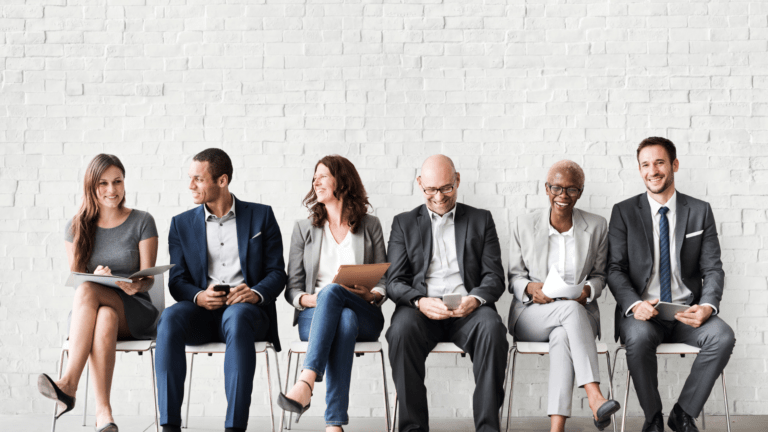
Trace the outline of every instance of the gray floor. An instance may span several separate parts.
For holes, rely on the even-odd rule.
[[[0,416],[0,429],[4,432],[49,431],[51,426],[50,417],[37,415],[20,415],[16,416]],[[731,432],[768,432],[768,416],[731,416]],[[151,416],[147,417],[117,417],[116,422],[122,432],[154,432]],[[513,418],[510,430],[517,432],[549,432],[549,423],[547,418]],[[471,419],[434,419],[431,423],[431,431],[471,432],[474,428]],[[188,432],[223,431],[223,417],[191,417]],[[385,432],[385,419],[353,418],[345,429],[348,432],[356,431],[369,432]],[[57,432],[93,432],[93,417],[88,418],[88,426],[82,426],[82,417],[67,415],[57,422]],[[325,429],[322,417],[306,417],[298,424],[293,424],[291,430],[298,432],[309,431],[321,432]],[[573,418],[567,422],[566,432],[598,431],[588,418]],[[270,421],[268,417],[250,417],[248,431],[270,431]],[[725,431],[725,417],[715,416],[707,416],[707,431]],[[639,431],[642,426],[642,418],[629,418],[627,426],[627,431]],[[608,428],[604,432],[612,432],[613,428]],[[279,417],[275,420],[279,422]]]

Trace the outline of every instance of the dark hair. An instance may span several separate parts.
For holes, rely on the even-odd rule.
[[[676,160],[676,150],[675,146],[672,141],[662,137],[648,137],[641,142],[638,147],[637,152],[637,158],[639,162],[639,155],[642,149],[650,146],[657,145],[661,146],[665,149],[667,153],[670,158],[670,164]]]
[[[352,233],[356,233],[364,216],[368,213],[368,210],[371,206],[368,200],[367,194],[359,174],[353,164],[347,159],[338,155],[329,155],[318,161],[315,167],[315,172],[320,164],[326,166],[336,181],[336,187],[333,193],[335,197],[343,202],[342,215],[342,220],[346,220]],[[303,204],[309,209],[313,227],[321,227],[328,218],[327,211],[324,204],[317,202],[317,198],[313,184],[310,191],[303,200]]]
[[[232,184],[233,168],[230,157],[223,150],[216,148],[210,148],[200,152],[193,157],[194,161],[209,163],[209,170],[214,181],[218,179],[223,175],[227,175],[228,180],[228,184]]]
[[[74,255],[71,271],[84,272],[93,250],[99,212],[98,198],[96,192],[101,175],[112,166],[116,166],[125,177],[125,169],[119,158],[113,155],[105,154],[99,154],[92,159],[86,170],[83,186],[83,197],[81,207],[72,220],[70,230],[73,237]],[[125,196],[118,205],[119,210],[124,207]]]

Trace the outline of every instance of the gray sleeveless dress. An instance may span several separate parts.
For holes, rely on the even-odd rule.
[[[133,209],[126,220],[120,225],[110,229],[97,227],[95,238],[95,245],[86,268],[88,273],[93,273],[94,269],[100,265],[109,267],[115,276],[128,276],[140,270],[139,242],[158,235],[153,217],[147,212]],[[132,296],[119,289],[112,288],[121,296],[127,321],[132,337],[136,339],[151,339],[155,337],[157,320],[160,312],[152,305],[149,293],[138,293]],[[70,228],[72,220],[67,221],[65,229],[65,240],[73,243],[73,238]]]

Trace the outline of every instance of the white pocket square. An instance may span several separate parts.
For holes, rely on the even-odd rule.
[[[695,232],[687,234],[686,234],[685,238],[689,238],[697,236],[702,234],[703,232],[703,230],[702,230]]]
[[[260,232],[258,233],[251,238],[252,239],[254,239],[258,237],[263,233]]]

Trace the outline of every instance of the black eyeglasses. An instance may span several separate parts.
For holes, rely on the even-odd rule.
[[[454,184],[450,184],[452,185],[447,185],[440,188],[436,188],[432,187],[428,188],[422,188],[423,192],[427,195],[436,195],[438,191],[444,195],[453,192],[454,188]]]
[[[583,188],[565,188],[558,186],[551,185],[548,183],[544,183],[554,195],[559,196],[565,191],[567,195],[574,198],[579,196],[583,190]]]

